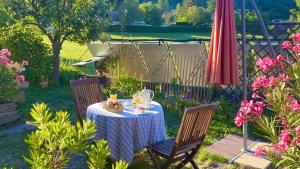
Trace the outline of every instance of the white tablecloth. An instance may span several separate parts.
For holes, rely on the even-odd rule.
[[[159,103],[152,101],[150,108],[141,113],[142,114],[136,113],[135,109],[131,106],[125,106],[124,111],[120,114],[109,112],[102,108],[101,104],[97,103],[89,106],[87,109],[87,118],[93,120],[96,124],[96,139],[104,139],[108,141],[111,157],[114,160],[121,160],[129,162],[132,162],[135,153],[144,148],[149,144],[164,140],[166,139],[166,134],[164,116],[162,107]],[[120,100],[124,102],[128,102],[131,100]]]

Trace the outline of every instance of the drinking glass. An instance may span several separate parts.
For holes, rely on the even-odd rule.
[[[110,101],[114,101],[113,102],[117,101],[117,94],[110,94]]]

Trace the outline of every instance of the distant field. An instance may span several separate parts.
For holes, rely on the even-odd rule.
[[[140,33],[128,34],[114,33],[110,33],[112,39],[122,39],[122,37],[126,39],[160,39],[158,38],[177,40],[193,39],[204,38],[210,38],[210,33],[204,32],[194,32],[192,33]]]
[[[123,39],[121,38],[128,39],[160,39],[158,38],[177,40],[193,39],[202,38],[210,38],[210,33],[200,32],[198,33],[142,33],[128,34],[114,33],[110,33],[111,40],[112,39]],[[65,41],[62,47],[61,56],[64,59],[81,60],[85,60],[91,58],[91,54],[88,50],[87,46],[84,44],[80,44],[75,42]],[[50,45],[51,45],[49,40],[48,40],[46,36],[43,36],[43,38],[44,42]]]

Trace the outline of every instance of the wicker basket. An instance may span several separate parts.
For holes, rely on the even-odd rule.
[[[103,103],[101,104],[104,109],[110,112],[117,113],[122,113],[124,109],[124,107],[123,106],[119,108],[113,108],[106,106],[105,102],[101,102]]]

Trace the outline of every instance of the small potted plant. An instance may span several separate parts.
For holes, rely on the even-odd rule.
[[[15,63],[15,69],[19,71],[18,72],[16,76],[16,80],[17,80],[18,87],[23,88],[28,88],[29,86],[29,81],[26,81],[26,79],[24,75],[21,74],[26,71],[26,66],[28,66],[28,61],[24,60],[26,61],[23,61],[21,65],[16,62]]]
[[[44,76],[42,75],[39,83],[41,88],[47,88],[48,86],[48,79]]]

